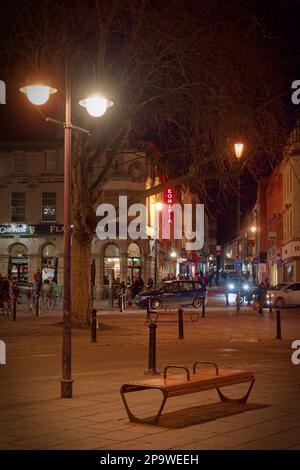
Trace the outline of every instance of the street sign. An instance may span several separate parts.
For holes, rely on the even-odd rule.
[[[236,271],[242,271],[242,267],[243,263],[242,260],[238,259],[240,260],[236,260],[234,264],[235,270]]]

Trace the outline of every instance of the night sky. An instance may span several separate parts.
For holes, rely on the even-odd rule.
[[[7,87],[7,105],[0,105],[0,142],[20,141],[48,140],[57,138],[57,129],[43,121],[39,113],[26,99],[22,94],[17,91],[22,84],[19,80],[20,72],[17,80],[13,72],[16,64],[7,71],[6,62],[7,53],[0,60],[0,78],[5,80]],[[297,111],[290,101],[291,90],[288,86],[293,80],[300,79],[299,62],[300,26],[300,1],[290,1],[271,1],[272,7],[271,12],[267,18],[269,30],[280,44],[281,53],[285,58],[283,69],[277,72],[286,76],[286,95],[282,97],[285,108],[286,115],[292,126]],[[212,211],[222,222],[218,224],[218,242],[224,242],[235,235],[236,205],[236,198],[233,194],[227,201],[228,208],[220,208],[212,202]],[[257,186],[257,178],[245,173],[242,178],[241,203],[241,210],[244,214],[252,207],[255,201]],[[47,110],[47,105],[42,108],[46,115],[51,113],[51,109]],[[6,31],[3,27],[0,34],[0,41],[4,36]],[[155,141],[155,134],[149,128],[148,133],[153,135]],[[220,1],[220,5],[225,4]]]

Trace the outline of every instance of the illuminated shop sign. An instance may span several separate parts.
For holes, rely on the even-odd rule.
[[[63,224],[57,224],[53,225],[47,224],[31,225],[25,224],[0,224],[0,236],[21,235],[39,235],[56,234],[63,233]]]
[[[174,216],[173,207],[172,207],[174,203],[174,189],[171,187],[165,191],[165,203],[167,204],[168,218],[168,224],[172,224],[174,220]]]

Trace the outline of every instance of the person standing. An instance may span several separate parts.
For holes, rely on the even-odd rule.
[[[40,293],[42,284],[42,274],[39,267],[33,275],[34,284],[35,288],[35,293],[38,294]]]

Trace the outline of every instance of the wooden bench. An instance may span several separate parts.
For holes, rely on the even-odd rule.
[[[249,396],[255,380],[254,374],[249,371],[245,371],[229,369],[220,369],[216,363],[212,362],[208,362],[198,361],[193,364],[193,371],[192,375],[187,367],[172,365],[165,367],[163,377],[157,377],[122,385],[120,389],[120,393],[128,416],[130,421],[134,422],[150,424],[157,424],[167,400],[169,398],[192,393],[216,389],[222,402],[227,402],[246,403]],[[152,418],[145,419],[141,419],[135,416],[131,411],[125,398],[125,394],[133,392],[143,391],[145,390],[161,390],[163,397],[162,402],[156,416]],[[246,382],[250,382],[247,393],[239,399],[232,399],[227,397],[221,392],[220,388]],[[186,374],[167,375],[169,368],[174,368],[183,370]],[[198,373],[197,368],[198,364],[212,366]]]

